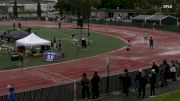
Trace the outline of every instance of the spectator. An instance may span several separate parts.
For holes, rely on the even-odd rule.
[[[171,67],[176,63],[174,62],[176,61],[172,60],[170,66]]]
[[[165,82],[164,81],[164,69],[161,65],[160,68],[159,77],[159,81],[160,87],[163,87]]]
[[[172,81],[176,81],[176,65],[174,64],[173,63],[170,69]]]
[[[122,81],[122,85],[123,93],[127,96],[129,96],[129,88],[131,85],[131,79],[128,73],[128,69],[125,69],[124,71],[124,75],[120,77],[121,81]]]
[[[151,93],[150,97],[154,96],[155,94],[155,90],[156,78],[155,69],[153,69],[151,70],[150,79],[150,93]]]
[[[156,87],[160,86],[159,85],[159,69],[156,63],[155,62],[154,60],[153,63],[151,70],[154,69],[155,71],[156,77],[157,75],[156,80]]]
[[[0,35],[1,41],[4,39],[4,35]]]
[[[8,101],[16,101],[16,93],[14,89],[11,85],[8,85],[7,87],[9,92],[8,97]]]
[[[151,70],[154,69],[156,73],[159,73],[159,69],[156,63],[155,62],[154,60],[153,63]]]
[[[154,41],[152,37],[150,37],[149,42],[150,46],[150,50],[153,50],[154,46]]]
[[[175,60],[175,64],[177,68],[179,68],[179,64],[178,60]]]
[[[147,76],[143,71],[142,73],[142,77],[141,78],[142,82],[141,83],[143,95],[143,99],[145,96],[145,91],[147,82],[148,84]]]
[[[18,25],[19,29],[21,29],[21,22],[19,22]]]
[[[94,74],[93,78],[91,79],[92,87],[93,99],[100,97],[99,96],[99,89],[100,77],[99,78],[97,70]]]
[[[167,81],[170,77],[170,67],[168,63],[167,64],[167,60],[164,60],[162,66],[162,67],[164,70],[164,80],[166,87],[167,85]]]
[[[138,93],[139,98],[141,95],[141,90],[142,88],[141,83],[142,81],[141,76],[141,72],[139,72],[136,76],[135,80],[136,90]]]
[[[89,100],[89,79],[87,77],[86,73],[83,73],[81,81],[82,91],[82,98],[85,99],[85,95],[87,92],[88,98]]]

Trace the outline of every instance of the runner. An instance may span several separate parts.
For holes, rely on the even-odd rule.
[[[148,36],[148,32],[146,30],[144,33],[144,43],[147,43]]]
[[[154,46],[154,41],[152,37],[149,39],[150,49],[151,50],[153,50]]]
[[[60,30],[61,28],[61,22],[60,20],[58,24],[59,28]]]
[[[126,45],[126,47],[128,58],[130,54],[129,53],[131,46],[129,39]]]

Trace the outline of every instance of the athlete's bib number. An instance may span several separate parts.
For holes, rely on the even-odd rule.
[[[52,55],[47,55],[47,56],[46,60],[49,61],[54,61],[54,57],[56,56]]]

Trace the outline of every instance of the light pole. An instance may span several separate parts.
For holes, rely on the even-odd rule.
[[[110,73],[109,62],[109,56],[106,56],[106,75],[107,73],[106,82],[106,93],[109,93],[109,88],[110,76],[109,78]]]
[[[13,9],[14,17],[17,18],[18,16],[18,15],[17,12],[18,14],[17,7],[17,2],[18,1],[14,0],[14,4]]]
[[[88,5],[88,17],[87,15],[88,21],[88,46],[89,44],[89,35],[90,37],[89,28],[90,26],[89,21],[91,13],[90,7],[90,3],[89,0],[87,1]]]
[[[49,14],[49,7],[50,9],[49,5],[51,4],[47,3],[47,17]]]

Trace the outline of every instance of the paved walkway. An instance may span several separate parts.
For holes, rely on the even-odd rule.
[[[107,96],[101,97],[101,98],[94,101],[138,101],[143,99],[139,97],[138,98],[137,94],[133,94],[131,93],[129,97],[127,97],[122,94],[119,93],[121,92],[115,92],[117,93],[110,94]],[[180,77],[179,80],[174,82],[171,82],[167,85],[169,86],[161,87],[157,88],[156,91],[156,95],[164,94],[165,93],[175,91],[180,89]],[[146,90],[146,97],[147,99],[150,95],[150,91],[148,87]]]

